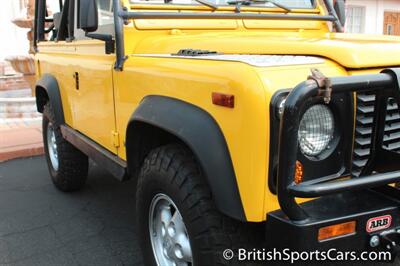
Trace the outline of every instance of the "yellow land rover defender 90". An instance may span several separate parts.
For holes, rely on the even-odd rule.
[[[133,179],[136,185],[136,211],[138,232],[146,265],[222,265],[239,263],[243,258],[238,255],[238,248],[258,249],[325,250],[333,247],[348,250],[381,250],[395,253],[398,249],[400,230],[400,192],[394,184],[400,181],[400,68],[400,37],[344,34],[345,12],[344,0],[164,0],[36,0],[34,45],[36,50],[35,62],[37,73],[36,97],[38,111],[43,113],[43,136],[48,167],[55,186],[64,192],[82,189],[87,178],[89,157],[122,181]]]

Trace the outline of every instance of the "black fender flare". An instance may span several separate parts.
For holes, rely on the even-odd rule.
[[[200,165],[211,190],[216,205],[219,210],[226,215],[241,221],[246,221],[246,217],[244,211],[231,158],[225,138],[219,126],[213,117],[203,109],[189,103],[176,99],[168,97],[151,95],[144,98],[131,117],[129,123],[136,122],[143,122],[160,128],[172,134],[181,140],[192,150]],[[128,148],[130,139],[126,138],[126,143]],[[129,163],[129,152],[127,152],[127,158]]]
[[[44,74],[36,83],[35,91],[36,93],[36,104],[38,112],[43,112],[44,105],[47,100],[42,97],[44,97],[43,93],[45,92],[52,107],[55,114],[57,123],[60,125],[65,123],[63,108],[60,90],[58,83],[55,77],[49,74]]]

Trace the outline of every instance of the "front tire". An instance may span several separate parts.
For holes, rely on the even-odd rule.
[[[66,140],[63,137],[61,133],[60,127],[55,118],[55,114],[49,102],[44,107],[42,124],[44,148],[49,171],[52,181],[57,188],[62,191],[67,192],[79,190],[85,185],[88,173],[88,157]]]
[[[210,191],[192,154],[185,148],[179,145],[174,144],[157,148],[151,151],[145,160],[139,176],[136,197],[137,222],[139,237],[146,265],[158,265],[162,266],[175,265],[193,265],[197,266],[206,265],[234,265],[235,260],[226,261],[222,254],[225,249],[236,250],[239,246],[243,247],[250,243],[254,246],[261,240],[259,236],[255,231],[258,227],[236,221],[220,213],[216,208]]]

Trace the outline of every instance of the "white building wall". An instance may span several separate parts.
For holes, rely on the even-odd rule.
[[[364,29],[364,33],[369,34],[383,34],[384,30],[384,12],[389,11],[400,12],[400,0],[347,0],[346,2],[348,6],[363,6],[366,8],[365,12]]]
[[[27,29],[23,29],[19,28],[10,21],[15,18],[24,16],[27,13],[23,13],[19,10],[20,6],[19,1],[15,0],[1,0],[0,17],[0,34],[1,38],[0,45],[0,61],[4,59],[6,56],[13,55],[24,55],[28,54],[29,47],[29,43],[27,39]]]

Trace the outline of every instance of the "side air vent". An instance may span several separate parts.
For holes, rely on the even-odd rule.
[[[354,152],[353,157],[352,176],[359,176],[363,168],[366,164],[370,155],[372,127],[373,121],[374,110],[375,94],[358,94],[357,97],[356,123],[355,128],[355,133]]]
[[[400,116],[399,109],[397,104],[393,98],[389,98],[388,103],[386,119],[385,131],[383,147],[386,149],[397,152],[400,152]]]
[[[366,164],[370,155],[372,129],[374,113],[375,96],[372,91],[368,93],[357,94],[357,110],[356,115],[355,136],[353,160],[352,173],[353,176],[359,176],[363,168]],[[388,98],[388,104],[386,118],[385,131],[383,147],[386,149],[391,150],[396,152],[400,152],[400,116],[398,107],[393,98]]]

